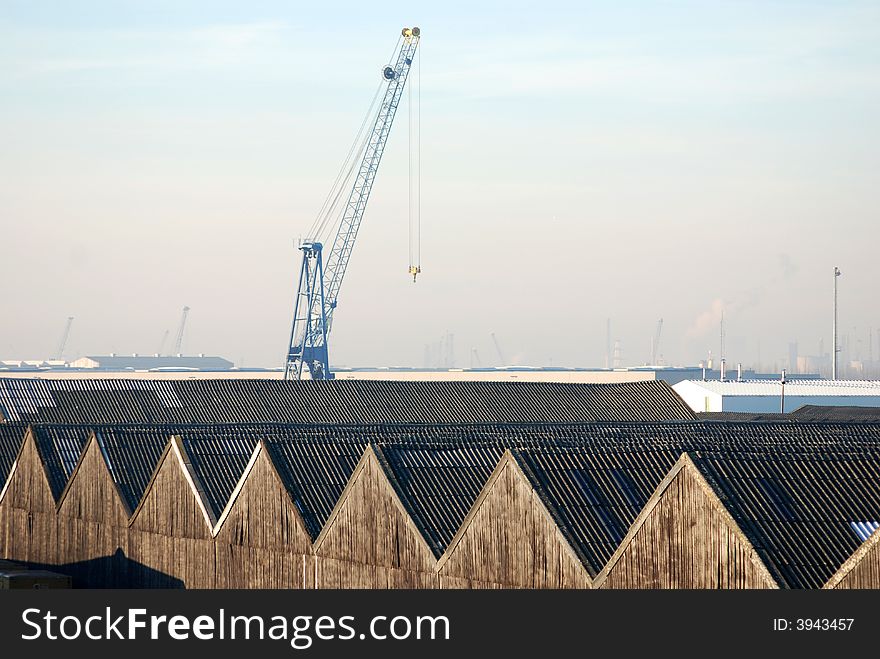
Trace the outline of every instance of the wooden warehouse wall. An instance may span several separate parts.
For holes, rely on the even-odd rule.
[[[437,588],[436,559],[387,477],[372,447],[368,446],[353,473],[340,499],[315,542],[315,587],[320,588]]]
[[[314,546],[265,446],[260,442],[219,520],[213,520],[181,441],[176,438],[167,445],[138,509],[129,517],[96,439],[92,436],[56,505],[35,437],[29,429],[0,497],[0,557],[55,566],[77,579],[77,585],[171,587],[263,587],[476,588],[481,587],[590,588],[588,573],[513,454],[506,451],[443,557],[438,561],[410,514],[406,499],[399,494],[380,454],[368,446]],[[776,588],[777,584],[721,501],[687,455],[683,455],[649,500],[615,554],[592,585],[604,588]],[[880,529],[863,544],[826,584],[826,588],[880,588]]]
[[[842,589],[880,589],[880,529],[877,529],[841,567],[823,588]]]
[[[480,495],[438,564],[440,588],[590,588],[592,579],[542,502],[529,480],[508,449],[504,454]]]
[[[212,588],[215,583],[215,565],[212,532],[214,521],[198,493],[200,488],[191,469],[187,467],[189,461],[179,438],[175,437],[168,445],[139,505],[129,522],[129,541],[130,559],[143,566],[138,574],[133,575],[135,582],[143,586],[165,587],[172,585],[190,588]]]
[[[283,484],[264,444],[260,441],[251,460],[219,521],[215,539],[216,569],[216,588],[313,588],[312,540],[300,515]]]
[[[42,564],[55,564],[57,555],[55,502],[33,432],[29,428],[3,491],[0,495],[0,533],[2,537],[3,558]]]
[[[750,543],[686,453],[681,457],[646,505],[617,550],[595,581],[594,588],[681,588],[685,589],[776,588],[776,583]]]
[[[130,513],[120,497],[96,438],[93,433],[59,501],[57,509],[58,550],[57,563],[64,567],[64,572],[72,576],[76,586],[97,585],[104,587],[125,587],[131,585],[126,557],[128,553],[128,524]]]

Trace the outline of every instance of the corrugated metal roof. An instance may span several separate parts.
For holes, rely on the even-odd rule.
[[[785,396],[873,396],[880,397],[880,381],[838,380],[820,380],[799,379],[786,381],[785,388]],[[674,389],[689,385],[701,388],[708,392],[728,396],[779,396],[782,388],[779,380],[745,380],[741,381],[731,380],[687,380],[674,385]]]
[[[192,466],[204,487],[207,499],[206,504],[212,511],[214,519],[218,519],[230,498],[232,493],[244,472],[258,442],[256,438],[246,433],[232,432],[223,432],[182,430],[180,434],[186,451],[190,458]]]
[[[178,432],[179,428],[171,426],[105,426],[95,428],[95,433],[113,479],[123,500],[131,513],[136,509],[143,496],[164,449],[172,436]]]
[[[35,426],[34,431],[34,436],[39,453],[43,461],[50,489],[55,500],[59,499],[72,473],[87,442],[90,434],[90,428],[78,426]]]
[[[268,451],[285,486],[299,512],[312,539],[316,539],[330,515],[363,453],[367,444],[366,440],[358,438],[356,434],[342,438],[328,437],[316,437],[307,430],[296,429],[288,436],[274,436],[266,438]]]
[[[7,419],[62,423],[342,423],[495,423],[692,420],[694,414],[664,381],[609,384],[588,384],[519,382],[443,382],[342,380],[289,382],[276,380],[43,380],[0,378],[0,404]]]
[[[461,525],[498,462],[503,452],[502,443],[461,440],[456,442],[428,442],[406,443],[388,442],[380,444],[379,453],[393,477],[392,482],[399,490],[410,509],[411,516],[437,557],[441,556]]]
[[[93,427],[128,508],[136,509],[170,435],[180,435],[207,493],[208,504],[219,517],[258,440],[263,439],[283,482],[313,538],[319,534],[368,443],[373,443],[422,533],[438,557],[445,550],[481,491],[504,449],[510,448],[592,576],[600,572],[664,476],[684,451],[711,465],[703,468],[731,509],[741,508],[738,519],[758,547],[766,548],[766,561],[780,563],[780,582],[791,587],[814,586],[838,567],[859,543],[851,523],[868,523],[880,519],[880,479],[880,423],[657,422],[653,423],[510,424],[434,424],[307,425],[291,424],[184,424],[105,426],[36,425],[35,430],[54,494],[60,494]],[[772,510],[786,519],[756,515],[753,510]]]
[[[821,588],[864,540],[852,523],[880,519],[880,453],[868,451],[841,454],[834,452],[786,454],[782,453],[724,454],[716,452],[693,452],[689,455],[753,545],[780,585],[790,588]]]
[[[2,490],[7,480],[20,448],[27,428],[26,424],[6,423],[0,423],[0,490]]]
[[[787,413],[757,412],[743,412],[722,411],[718,412],[696,412],[697,419],[709,421],[752,421],[793,422],[797,420],[796,418]]]
[[[798,421],[812,422],[821,421],[850,422],[880,422],[880,407],[842,406],[831,406],[805,405],[790,413],[791,417]]]
[[[876,521],[855,521],[850,522],[850,526],[856,534],[862,543],[868,540],[873,533],[880,527],[880,522]]]

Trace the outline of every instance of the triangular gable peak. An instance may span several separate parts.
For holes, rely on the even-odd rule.
[[[844,563],[822,588],[828,589],[845,588],[868,588],[875,589],[880,588],[880,527],[878,527]]]
[[[684,452],[655,491],[606,565],[593,582],[594,588],[778,588],[779,584],[750,541],[689,455]],[[685,559],[686,564],[671,563],[668,557],[678,555],[662,546],[675,539],[697,555]],[[645,566],[653,566],[653,572],[645,572]],[[721,538],[712,535],[713,531],[721,534]],[[630,562],[640,567],[631,569]],[[695,539],[694,533],[704,534]]]
[[[6,492],[11,481],[21,454],[23,446],[31,430],[30,425],[16,425],[15,428],[17,437],[13,441],[7,448],[11,457],[0,484],[0,504],[2,504]]]
[[[176,537],[187,537],[208,538],[212,536],[217,521],[206,502],[204,489],[187,453],[180,436],[174,435],[170,439],[160,458],[141,500],[131,517],[129,525],[132,529],[162,533],[170,530],[171,516],[179,517],[173,525]],[[192,499],[187,499],[187,494],[192,495]],[[184,533],[178,532],[182,526]]]
[[[312,544],[306,525],[302,518],[280,476],[264,440],[260,440],[255,447],[247,465],[212,531],[214,537],[222,540],[224,535],[230,531],[230,517],[234,518],[243,506],[250,506],[252,497],[259,497],[267,492],[271,492],[273,499],[269,505],[274,519],[262,519],[258,525],[249,525],[260,537],[249,536],[247,543],[252,546],[267,546],[292,545],[291,549],[299,549],[310,552]],[[274,540],[266,536],[280,531],[281,536]]]
[[[16,457],[19,453],[27,431],[27,424],[17,423],[5,423],[0,420],[0,490],[1,492],[7,481]]]
[[[430,545],[411,516],[406,502],[402,500],[374,446],[370,444],[365,450],[336,505],[313,545],[315,556],[349,563],[414,573],[433,573],[436,563],[436,557]]]
[[[217,587],[234,588],[309,588],[314,581],[312,561],[312,539],[301,516],[281,478],[264,441],[259,441],[254,449],[251,457],[214,529],[215,570]]]
[[[89,521],[106,522],[108,513],[116,516],[115,524],[121,521],[127,522],[132,513],[113,478],[98,436],[93,430],[56,505],[57,513],[71,517],[78,517]],[[112,500],[110,511],[107,505]]]
[[[879,457],[873,451],[842,451],[830,447],[818,457],[815,452],[793,452],[749,451],[739,454],[694,451],[692,455],[695,464],[748,537],[779,585],[784,588],[821,589],[867,538],[869,526],[880,520],[880,506],[877,499]]]
[[[57,533],[56,502],[33,429],[29,427],[11,469],[7,480],[0,495],[0,551],[4,557],[14,560],[45,564],[55,563],[57,554]]]
[[[438,562],[437,569],[445,588],[468,587],[589,588],[591,579],[580,554],[567,536],[560,528],[549,500],[516,452],[506,449],[455,536]],[[522,542],[527,535],[535,541]]]
[[[45,464],[42,457],[33,427],[28,425],[21,445],[0,493],[0,503],[7,506],[42,512],[54,511],[57,502],[53,494]]]

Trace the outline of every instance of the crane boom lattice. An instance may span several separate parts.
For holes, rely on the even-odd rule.
[[[182,314],[175,341],[174,348],[174,354],[180,355],[182,351],[182,345],[188,314],[190,310],[189,306],[184,306],[182,310]]]
[[[390,64],[383,69],[382,75],[387,87],[376,117],[362,150],[362,157],[354,179],[354,183],[342,212],[337,233],[325,262],[323,258],[323,244],[316,237],[303,242],[299,248],[302,253],[299,284],[294,303],[294,316],[285,368],[285,379],[302,379],[304,366],[313,380],[331,378],[327,344],[341,287],[377,172],[417,49],[421,30],[415,28],[404,28]]]
[[[56,360],[61,360],[68,341],[73,320],[73,317],[68,317],[65,326],[62,336],[53,358]]]

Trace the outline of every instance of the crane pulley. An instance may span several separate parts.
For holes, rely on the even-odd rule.
[[[309,233],[311,237],[298,246],[302,254],[298,289],[294,301],[294,315],[284,373],[285,379],[302,379],[305,368],[312,379],[333,378],[329,368],[328,341],[339,293],[377,172],[420,40],[420,28],[403,28],[390,63],[382,69],[382,79],[366,117],[330,192]],[[410,273],[415,278],[419,271],[418,256],[412,251],[413,224],[412,219],[413,187],[410,183]],[[324,245],[319,237],[338,218],[338,229],[325,263]],[[384,85],[385,92],[369,131],[365,133],[374,105]],[[345,204],[337,214],[344,190],[353,178],[353,183]],[[412,176],[412,155],[410,171]]]

